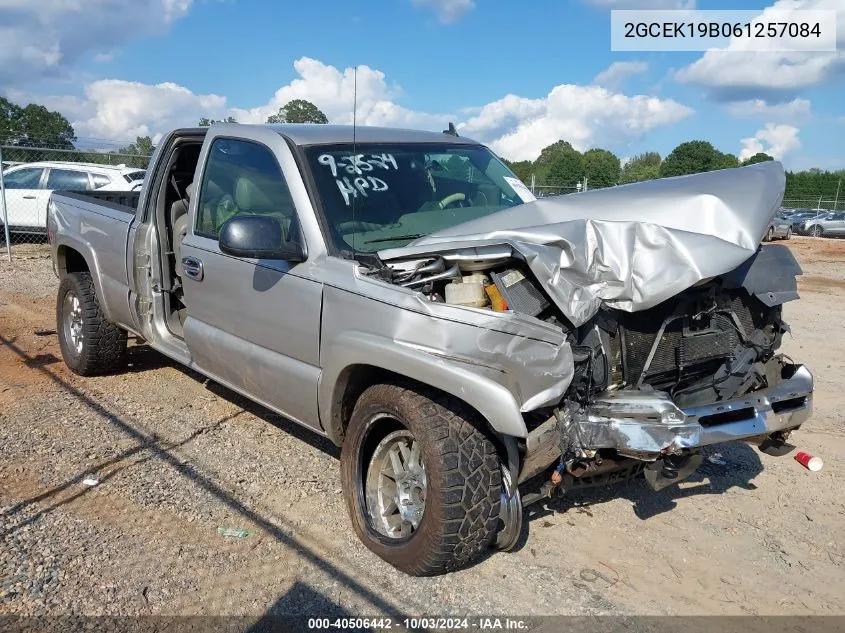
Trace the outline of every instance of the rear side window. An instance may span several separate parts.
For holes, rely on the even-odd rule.
[[[145,171],[143,170],[136,171],[127,173],[126,172],[123,176],[126,181],[131,183],[131,182],[139,180],[143,180],[145,176]]]
[[[4,187],[8,189],[37,189],[43,173],[43,168],[24,168],[16,171],[3,174],[4,182]]]
[[[275,157],[271,151],[263,145],[249,141],[219,138],[212,143],[200,188],[195,229],[196,233],[215,238],[219,235],[221,226],[232,217],[243,214],[270,216],[279,221],[286,241],[300,241],[297,221],[291,195]]]
[[[73,191],[85,191],[89,188],[88,173],[84,172],[60,169],[51,169],[48,176],[46,188],[50,190]]]
[[[105,186],[110,185],[111,181],[109,177],[102,174],[92,173],[91,176],[93,184],[94,189],[98,189]]]

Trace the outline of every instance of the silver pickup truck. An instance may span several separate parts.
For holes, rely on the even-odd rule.
[[[175,130],[160,142],[135,206],[79,194],[55,193],[50,201],[47,230],[59,286],[56,321],[65,364],[82,376],[121,370],[129,334],[185,365],[341,445],[342,486],[353,529],[369,549],[409,575],[435,575],[467,565],[492,544],[506,550],[518,543],[524,506],[575,487],[641,476],[656,490],[693,474],[707,445],[731,441],[751,442],[772,455],[790,451],[785,439],[811,415],[813,380],[808,370],[777,353],[784,331],[781,304],[797,298],[795,275],[802,273],[787,247],[759,244],[783,196],[783,169],[772,163],[539,200],[484,146],[455,134],[314,125],[262,126],[217,123],[210,128]]]

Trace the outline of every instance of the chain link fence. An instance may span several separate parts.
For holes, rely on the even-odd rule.
[[[845,210],[845,200],[841,200],[836,198],[828,199],[817,198],[807,199],[787,199],[785,198],[782,203],[783,209],[828,212],[841,211]]]
[[[47,211],[50,195],[54,190],[82,192],[96,190],[131,191],[139,188],[151,157],[135,154],[127,154],[109,151],[83,150],[46,146],[32,147],[0,143],[0,162],[2,169],[0,176],[0,251],[10,259],[20,245],[22,252],[32,250],[27,245],[44,244],[46,237]]]

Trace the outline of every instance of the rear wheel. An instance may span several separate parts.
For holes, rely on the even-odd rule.
[[[488,548],[497,533],[502,483],[499,458],[493,444],[483,431],[475,413],[451,396],[390,384],[372,386],[362,394],[353,411],[341,455],[342,482],[347,509],[357,535],[368,548],[390,564],[411,575],[422,576],[444,573],[470,564]]]
[[[788,240],[791,238],[792,232],[792,231],[791,227],[787,229],[787,232],[784,239]]]
[[[774,230],[773,228],[769,228],[765,240],[769,242],[773,241],[774,235]]]
[[[75,373],[86,376],[112,372],[122,368],[126,361],[127,332],[106,320],[98,300],[90,273],[69,273],[60,283],[57,299],[56,314],[60,348],[64,362]]]

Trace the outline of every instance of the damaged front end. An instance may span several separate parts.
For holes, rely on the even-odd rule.
[[[702,447],[726,441],[752,442],[769,454],[785,454],[787,437],[811,416],[813,379],[808,369],[777,352],[788,327],[782,320],[782,304],[798,298],[796,278],[802,271],[787,247],[779,245],[760,246],[760,240],[783,196],[783,169],[776,164],[669,179],[534,202],[436,233],[402,248],[379,252],[384,268],[375,272],[385,281],[418,291],[430,302],[520,315],[558,328],[571,352],[570,379],[555,400],[553,387],[522,405],[528,436],[519,439],[520,464],[516,485],[522,487],[530,480],[544,482],[540,492],[523,496],[523,505],[561,489],[597,484],[643,474],[655,490],[692,475],[700,462]]]
[[[643,472],[652,489],[660,489],[692,474],[701,462],[700,448],[721,442],[742,441],[753,443],[769,454],[785,454],[787,436],[811,417],[813,377],[807,368],[776,352],[788,327],[782,320],[782,303],[798,298],[795,277],[802,270],[785,246],[770,246],[759,251],[738,269],[703,283],[648,310],[632,313],[604,309],[577,331],[574,347],[575,375],[563,405],[529,433],[521,483],[548,469],[551,455],[559,465],[543,492],[627,470],[632,474]]]

